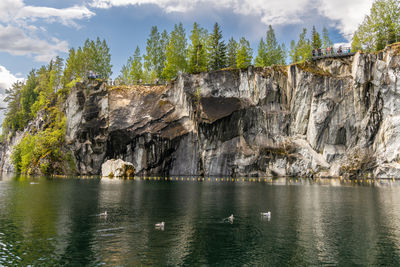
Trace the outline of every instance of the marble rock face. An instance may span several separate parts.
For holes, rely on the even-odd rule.
[[[78,172],[83,175],[100,174],[102,164],[109,159],[120,159],[133,164],[137,175],[173,175],[272,176],[289,175],[298,176],[345,175],[349,176],[366,174],[392,177],[400,172],[400,57],[397,47],[389,47],[376,54],[359,53],[345,58],[326,58],[307,63],[236,70],[224,70],[192,74],[184,74],[168,85],[151,86],[117,87],[111,88],[102,83],[79,84],[71,90],[65,109],[67,120],[66,147],[73,153]],[[3,156],[2,167],[7,167]],[[0,153],[7,154],[4,147]]]

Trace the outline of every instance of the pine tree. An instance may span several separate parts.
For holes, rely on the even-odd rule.
[[[111,68],[112,70],[110,50],[105,40],[101,41],[99,37],[97,37],[96,42],[92,40],[87,39],[84,44],[83,48],[78,48],[76,55],[75,65],[79,77],[85,77],[89,71],[93,71],[99,74],[102,78],[106,79],[110,77],[112,73]]]
[[[312,44],[312,49],[320,49],[322,44],[319,33],[317,31],[315,27],[316,26],[313,26],[312,31],[312,41],[311,46]]]
[[[139,47],[137,46],[134,53],[133,59],[131,64],[130,77],[132,77],[132,80],[137,83],[143,78],[142,59]]]
[[[221,69],[226,67],[226,46],[223,40],[222,39],[222,33],[218,24],[219,23],[215,23],[214,26],[213,31],[209,38],[208,45],[209,70],[216,70]]]
[[[278,45],[275,35],[274,30],[270,24],[266,37],[266,42],[261,38],[258,48],[258,53],[255,62],[256,66],[270,66],[276,64],[284,64],[285,62],[286,53],[283,43],[282,45]]]
[[[165,67],[162,72],[162,76],[166,79],[170,80],[174,78],[181,73],[186,71],[187,67],[187,62],[186,58],[187,52],[187,43],[184,29],[182,23],[178,25],[175,24],[174,29],[171,33],[170,38],[168,45],[166,49],[166,62]]]
[[[324,27],[323,30],[323,34],[322,47],[325,48],[331,47],[333,43],[332,42],[330,39],[329,34],[327,28]]]
[[[191,73],[195,73],[205,71],[207,70],[207,54],[206,49],[207,31],[201,27],[195,22],[193,25],[193,29],[190,37],[191,43],[188,49],[188,71]]]
[[[146,54],[144,57],[144,65],[145,69],[149,72],[154,72],[158,74],[159,74],[160,68],[161,47],[160,40],[160,35],[156,26],[152,26],[150,34],[148,40],[147,38],[146,49]]]
[[[63,75],[63,85],[64,87],[72,80],[78,77],[77,76],[75,65],[75,50],[76,49],[72,48],[69,50],[69,54],[68,57],[66,61],[66,64]]]
[[[237,68],[246,68],[251,65],[252,59],[252,49],[251,49],[249,41],[242,37],[239,42],[237,54]]]
[[[311,58],[312,56],[312,46],[310,40],[306,38],[307,30],[308,29],[304,28],[301,34],[299,35],[299,39],[297,43],[295,43],[292,39],[291,44],[290,55],[292,62],[293,63],[298,62],[302,62]]]
[[[166,62],[166,50],[169,43],[169,36],[167,31],[165,30],[161,33],[160,44],[160,49],[159,62],[157,70],[157,77],[160,78],[162,77],[162,72],[165,66]]]
[[[99,74],[100,74],[102,78],[107,79],[112,75],[112,71],[111,58],[110,50],[105,40],[104,38],[100,46],[100,43],[98,44],[97,49],[99,50],[100,60],[100,65]],[[100,40],[99,37],[98,40]]]
[[[266,41],[266,53],[265,66],[270,66],[276,64],[284,64],[286,55],[284,47],[281,46],[283,45],[278,45],[274,31],[271,25],[269,25],[269,28],[267,32]]]
[[[228,43],[227,48],[227,67],[232,68],[236,68],[237,66],[237,57],[238,43],[233,39],[235,38],[231,37]]]
[[[300,61],[304,61],[310,59],[312,56],[312,46],[310,40],[306,38],[307,31],[306,28],[303,28],[303,32],[300,34],[298,43],[297,44],[297,48],[299,52]]]
[[[129,85],[133,83],[133,81],[130,72],[131,72],[131,68],[130,67],[132,64],[132,57],[129,57],[126,64],[124,64],[121,68],[120,75],[115,79],[121,84],[125,85]]]
[[[294,63],[299,61],[299,58],[298,53],[296,47],[296,42],[293,40],[291,40],[290,45],[290,50],[289,55],[291,59],[291,62]]]
[[[386,45],[400,41],[400,0],[376,0],[371,7],[370,14],[366,15],[362,23],[361,23],[353,36],[353,40],[354,44],[352,44],[353,49],[362,47],[365,51],[375,51],[383,49]]]
[[[261,39],[258,46],[257,55],[255,59],[255,66],[258,67],[262,67],[267,66],[267,56],[266,45],[262,37]]]

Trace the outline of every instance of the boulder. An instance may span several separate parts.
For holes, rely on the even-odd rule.
[[[135,169],[132,163],[123,161],[124,160],[119,159],[115,160],[114,158],[103,163],[101,168],[102,170],[102,176],[105,177],[132,177],[135,173]]]

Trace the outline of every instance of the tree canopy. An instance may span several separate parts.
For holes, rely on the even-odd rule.
[[[208,35],[207,30],[201,27],[195,22],[192,29],[190,39],[191,42],[188,49],[188,71],[192,73],[201,72],[207,70],[207,64],[208,60],[207,55],[207,39]]]
[[[161,75],[165,78],[169,80],[175,78],[178,74],[186,71],[187,67],[187,43],[185,31],[181,22],[178,26],[175,23],[174,30],[171,32],[169,42],[166,48],[166,60],[165,67],[163,70]]]
[[[370,14],[366,15],[362,23],[358,27],[353,36],[352,43],[352,50],[355,51],[361,49],[367,51],[375,51],[383,49],[386,45],[400,41],[400,0],[376,0],[373,4],[370,10]]]
[[[227,67],[226,66],[226,47],[225,43],[222,38],[222,32],[218,23],[214,24],[213,32],[210,34],[208,44],[209,69],[212,70],[216,70]]]
[[[262,37],[259,43],[257,55],[255,59],[255,66],[270,66],[276,64],[284,64],[285,62],[286,54],[285,49],[283,44],[279,45],[276,39],[275,32],[270,24],[266,35],[266,39],[265,43]]]

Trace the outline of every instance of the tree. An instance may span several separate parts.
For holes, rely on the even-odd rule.
[[[296,42],[293,40],[291,40],[290,45],[290,50],[289,55],[291,59],[291,61],[292,63],[297,62],[299,61],[299,57],[298,52],[296,48]]]
[[[228,43],[227,48],[227,67],[232,68],[236,68],[237,66],[237,55],[238,43],[233,39],[235,38],[231,37]]]
[[[274,31],[271,25],[269,25],[269,30],[267,31],[266,40],[266,66],[270,66],[276,64],[284,64],[285,62],[286,53],[284,47],[284,45],[278,45]]]
[[[266,37],[266,42],[261,38],[258,48],[258,52],[255,61],[256,66],[270,66],[276,64],[284,64],[285,62],[286,53],[283,43],[282,45],[278,45],[275,35],[274,30],[270,24]]]
[[[110,50],[105,40],[101,41],[99,37],[97,37],[95,48],[95,64],[94,69],[100,74],[102,78],[107,79],[111,76],[112,72],[111,57]]]
[[[307,31],[306,28],[303,28],[303,30],[299,37],[299,40],[297,44],[297,48],[299,52],[300,61],[304,61],[311,58],[312,54],[312,46],[309,39],[306,38]]]
[[[249,41],[242,37],[239,42],[237,54],[237,68],[246,68],[251,65],[252,59],[252,49],[251,49]]]
[[[157,74],[158,78],[162,77],[162,72],[165,66],[166,60],[166,50],[169,43],[169,36],[167,31],[165,30],[161,33],[160,44],[160,52],[159,63],[157,71]]]
[[[376,0],[371,7],[370,14],[365,16],[364,20],[359,26],[353,36],[352,50],[361,48],[367,51],[375,51],[383,49],[387,45],[395,42],[400,41],[400,0]]]
[[[329,34],[327,28],[324,27],[323,30],[323,36],[322,43],[322,47],[325,48],[331,47],[333,43],[332,42],[330,39]]]
[[[105,40],[101,41],[99,37],[97,37],[96,42],[92,40],[87,39],[85,42],[83,47],[80,47],[76,50],[72,48],[70,49],[69,54],[64,72],[63,83],[65,85],[74,79],[87,77],[86,76],[89,71],[94,71],[101,75],[101,77],[106,79],[110,77],[112,73],[112,70],[110,50]]]
[[[3,101],[7,103],[7,111],[6,111],[2,126],[2,134],[6,134],[10,132],[14,132],[20,129],[23,129],[24,125],[22,125],[21,101],[21,91],[25,84],[22,82],[17,81],[10,88],[5,90],[6,96]]]
[[[69,50],[69,54],[68,57],[66,61],[66,65],[63,74],[63,85],[64,87],[72,80],[76,78],[77,72],[76,74],[75,59],[75,50],[76,49],[72,48]]]
[[[267,56],[266,45],[262,37],[261,39],[258,46],[257,55],[255,59],[255,66],[258,67],[262,67],[267,66]]]
[[[148,40],[147,38],[146,49],[146,54],[144,57],[144,66],[147,72],[152,73],[150,72],[154,72],[157,77],[161,74],[162,69],[160,66],[161,56],[161,52],[160,35],[156,26],[152,26],[150,34]]]
[[[134,83],[133,82],[133,80],[131,76],[131,70],[130,66],[132,65],[132,57],[130,56],[127,61],[127,63],[122,66],[121,69],[120,74],[117,78],[116,80],[117,80],[121,83],[126,85]]]
[[[191,42],[188,49],[188,72],[194,73],[208,70],[207,69],[207,54],[206,47],[207,35],[207,31],[201,27],[195,22],[192,29],[190,38]]]
[[[293,40],[291,43],[291,47],[290,56],[292,60],[292,62],[302,62],[311,58],[312,54],[312,45],[309,39],[306,38],[307,30],[308,29],[304,28],[301,34],[299,35],[299,39],[297,43],[295,44]]]
[[[322,40],[321,42],[320,36],[315,27],[316,26],[313,26],[311,35],[312,37],[311,43],[312,49],[320,49],[322,45]]]
[[[131,60],[130,77],[132,77],[132,81],[136,82],[136,83],[143,78],[142,59],[139,47],[137,46],[134,53],[133,58],[132,62]]]
[[[187,52],[187,43],[184,29],[182,23],[178,25],[175,24],[174,29],[171,33],[169,42],[166,48],[166,62],[165,67],[162,72],[162,77],[163,77],[169,80],[175,78],[179,74],[186,71],[187,67],[187,62],[186,58]]]
[[[226,67],[226,46],[223,40],[222,39],[222,33],[218,24],[219,23],[215,23],[214,26],[213,31],[209,38],[208,47],[209,69],[212,70],[216,70],[221,69]]]

